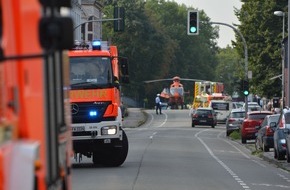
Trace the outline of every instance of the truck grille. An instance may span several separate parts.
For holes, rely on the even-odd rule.
[[[110,106],[111,102],[78,102],[76,103],[71,103],[72,121],[72,123],[97,123],[102,121],[103,120],[103,116],[109,104]]]

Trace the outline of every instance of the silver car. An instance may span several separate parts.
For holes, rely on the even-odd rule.
[[[226,123],[226,135],[228,136],[234,131],[238,131],[240,130],[240,126],[242,123],[245,117],[245,110],[243,109],[232,109],[231,112],[227,118]]]

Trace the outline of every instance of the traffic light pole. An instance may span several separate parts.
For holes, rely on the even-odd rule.
[[[245,73],[244,80],[248,81],[248,50],[246,42],[243,36],[240,31],[231,25],[225,23],[219,22],[208,22],[211,24],[215,24],[227,26],[231,28],[241,37],[243,44],[244,48],[245,64]],[[248,98],[249,97],[245,96],[245,111],[247,114],[248,106]]]
[[[99,19],[87,21],[80,24],[75,27],[74,26],[74,31],[79,27],[84,24],[94,22],[98,22],[109,21],[122,20],[122,18],[117,18],[113,19]]]

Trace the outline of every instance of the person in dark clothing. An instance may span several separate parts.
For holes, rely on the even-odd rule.
[[[157,94],[156,99],[155,97],[156,110],[156,114],[158,114],[158,110],[160,114],[162,114],[161,109],[161,105],[160,94]]]

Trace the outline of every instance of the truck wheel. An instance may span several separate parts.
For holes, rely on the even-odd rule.
[[[126,159],[128,152],[129,147],[128,140],[126,133],[122,130],[123,138],[122,143],[122,147],[114,148],[110,150],[112,151],[107,151],[104,156],[101,164],[111,167],[116,167],[122,165]]]

